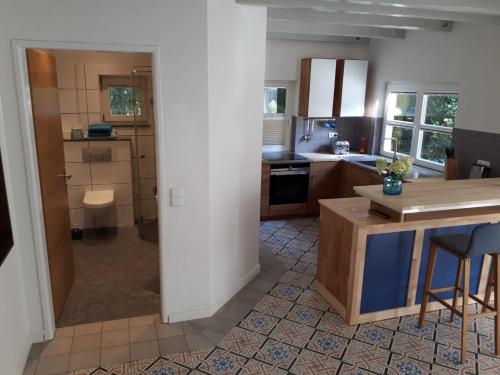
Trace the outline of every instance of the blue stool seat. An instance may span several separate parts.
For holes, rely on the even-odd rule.
[[[463,234],[451,234],[449,235],[435,236],[431,238],[431,241],[440,247],[444,249],[454,253],[458,255],[463,256],[467,253],[469,246],[470,236]]]

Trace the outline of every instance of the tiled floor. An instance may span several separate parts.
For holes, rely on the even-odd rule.
[[[119,319],[129,317],[159,313],[160,309],[159,278],[159,266],[157,237],[150,235],[143,240],[138,237],[137,227],[110,228],[105,230],[95,230],[85,231],[83,239],[73,242],[75,269],[75,281],[61,316],[57,323],[59,327],[93,322]]]
[[[261,264],[264,271],[237,297],[241,299],[218,314],[228,314],[239,323],[224,336],[214,336],[211,341],[217,344],[202,349],[173,347],[181,353],[169,353],[163,352],[148,359],[125,361],[112,365],[91,366],[86,370],[74,371],[73,375],[104,374],[150,374],[154,375],[183,374],[352,374],[360,375],[387,374],[422,375],[427,374],[469,374],[500,375],[500,358],[493,356],[493,319],[482,319],[469,325],[468,362],[462,366],[458,363],[459,352],[460,318],[450,324],[448,312],[444,310],[428,314],[424,329],[417,329],[417,316],[409,316],[368,324],[348,326],[340,317],[314,290],[313,278],[317,248],[318,222],[309,218],[299,220],[266,222],[261,225]],[[238,314],[234,309],[246,300],[259,301],[247,314],[244,308]],[[185,336],[189,331],[192,323],[181,325]],[[283,273],[283,263],[289,271]]]

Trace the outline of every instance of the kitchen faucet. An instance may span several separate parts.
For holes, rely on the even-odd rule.
[[[393,161],[396,161],[397,159],[397,153],[398,139],[394,137],[387,137],[389,138],[384,138],[383,141],[389,140],[394,141],[394,148]]]

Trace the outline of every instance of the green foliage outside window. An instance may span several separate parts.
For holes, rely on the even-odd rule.
[[[142,114],[140,92],[138,89],[131,87],[110,87],[109,90],[110,111],[112,116],[134,116],[132,115],[141,116]]]

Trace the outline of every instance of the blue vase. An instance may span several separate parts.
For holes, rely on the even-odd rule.
[[[403,184],[401,176],[392,175],[388,175],[384,178],[383,187],[383,193],[387,195],[393,195],[391,196],[400,195],[402,192],[402,188]]]

